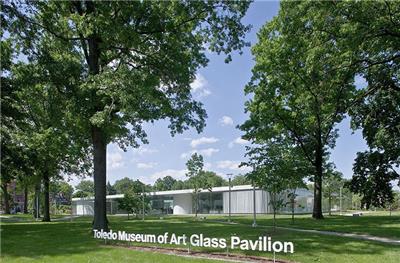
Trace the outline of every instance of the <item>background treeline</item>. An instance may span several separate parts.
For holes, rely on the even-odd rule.
[[[140,193],[144,190],[145,192],[158,191],[178,190],[185,189],[191,189],[193,185],[190,178],[185,180],[181,180],[175,179],[171,176],[165,176],[165,177],[157,179],[153,185],[145,184],[138,180],[134,180],[127,177],[115,181],[114,185],[107,181],[107,195],[124,194],[131,191],[136,193]],[[90,180],[83,180],[75,186],[75,192],[72,197],[85,197],[94,196],[94,183]],[[228,181],[211,171],[204,171],[203,174],[204,185],[211,185],[211,187],[228,186]],[[245,185],[252,183],[243,175],[237,175],[231,180],[231,185]]]

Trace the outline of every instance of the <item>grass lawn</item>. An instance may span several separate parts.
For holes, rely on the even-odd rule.
[[[388,212],[375,212],[367,213],[362,216],[358,217],[334,215],[330,216],[326,214],[324,220],[313,220],[310,215],[296,215],[293,224],[290,215],[277,215],[277,226],[319,230],[341,232],[348,233],[367,234],[382,237],[400,239],[400,211],[392,212],[390,217]],[[257,224],[265,226],[273,226],[273,219],[272,215],[257,215]],[[253,216],[232,216],[232,221],[249,225],[251,225],[253,221]],[[216,216],[207,216],[207,218],[219,220],[226,220],[226,217]]]
[[[249,226],[237,225],[228,225],[208,220],[202,221],[195,221],[190,217],[168,217],[162,220],[154,218],[145,221],[137,220],[129,220],[125,217],[110,216],[110,228],[115,231],[122,230],[132,233],[162,234],[165,232],[190,235],[196,233],[202,233],[206,236],[213,237],[223,237],[229,239],[231,235],[237,235],[244,239],[255,239],[260,235],[266,234],[274,240],[293,241],[295,248],[295,254],[277,254],[277,258],[286,259],[301,262],[397,262],[400,257],[400,246],[383,244],[376,242],[314,234],[302,233],[285,230],[272,231],[272,228],[253,228]],[[134,262],[212,262],[205,260],[171,256],[156,253],[136,251],[118,247],[104,246],[104,241],[92,239],[91,222],[92,218],[85,217],[67,221],[62,221],[46,223],[40,222],[1,222],[1,262],[119,262],[123,261]],[[267,252],[235,250],[231,252],[263,256],[272,258],[272,254]],[[235,220],[242,220],[246,223],[251,217],[236,217]],[[218,250],[202,248],[202,251],[216,251]],[[125,241],[123,245],[129,245]]]

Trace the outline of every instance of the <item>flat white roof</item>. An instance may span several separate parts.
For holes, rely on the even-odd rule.
[[[149,195],[158,196],[169,195],[173,195],[186,194],[193,193],[194,189],[184,189],[180,190],[158,191],[148,192]],[[250,185],[241,185],[237,186],[233,186],[231,187],[231,191],[235,191],[252,190],[254,186]],[[211,192],[225,192],[229,191],[229,186],[223,186],[221,187],[215,187],[211,188]],[[118,194],[116,195],[108,195],[107,194],[106,199],[116,199],[123,198],[124,194]],[[83,198],[72,198],[72,201],[85,200],[94,200],[94,197],[87,197]],[[210,192],[209,189],[203,189],[199,192]],[[255,188],[258,189],[258,187]]]

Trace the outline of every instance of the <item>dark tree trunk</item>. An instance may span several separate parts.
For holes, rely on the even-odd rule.
[[[314,183],[314,200],[313,213],[312,217],[316,219],[323,219],[322,206],[322,185],[323,163],[323,154],[322,145],[323,144],[319,143],[318,144],[315,155],[315,165],[316,171]]]
[[[42,222],[43,221],[48,222],[52,221],[50,219],[50,210],[49,191],[49,176],[47,170],[44,174],[43,178],[44,192],[44,214]]]
[[[7,183],[8,182],[4,181],[2,183],[1,189],[2,187],[4,202],[4,210],[5,214],[10,214],[9,196],[8,192]]]
[[[94,212],[93,229],[108,231],[108,222],[106,214],[106,155],[107,141],[104,133],[100,127],[92,126],[91,129],[91,134],[93,146],[94,181],[95,193]],[[99,44],[102,41],[96,33],[96,29],[94,29],[94,33],[87,38],[87,50],[85,46],[81,47],[87,51],[87,57],[86,57],[89,68],[89,75],[96,75],[100,73],[100,67],[99,60],[101,52]],[[94,113],[103,110],[101,101],[96,100],[95,90],[92,95],[94,106]],[[90,1],[85,1],[86,9],[86,13],[91,14],[95,12],[95,7],[94,3]],[[79,13],[83,15],[83,11],[78,3],[76,7]],[[84,39],[81,40],[86,43]]]
[[[106,213],[106,152],[107,144],[103,133],[100,128],[92,126],[92,139],[94,151],[93,153],[94,173],[94,185],[95,191],[94,212],[94,216],[93,229],[108,231],[108,223]]]
[[[28,213],[28,188],[26,185],[24,188],[24,206],[23,213],[26,214]]]

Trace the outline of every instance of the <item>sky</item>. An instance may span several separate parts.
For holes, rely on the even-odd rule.
[[[107,180],[113,183],[117,180],[125,177],[151,184],[157,179],[168,175],[181,180],[185,180],[185,164],[192,153],[197,152],[203,155],[206,170],[213,171],[227,179],[227,174],[235,175],[247,172],[246,168],[239,168],[238,164],[244,160],[246,142],[240,138],[242,134],[236,127],[248,118],[243,109],[246,98],[244,94],[244,87],[249,81],[254,63],[250,48],[245,48],[243,54],[234,53],[232,62],[228,64],[224,63],[225,55],[207,54],[210,60],[208,66],[199,70],[196,79],[192,85],[194,97],[203,103],[208,115],[204,131],[198,135],[194,128],[171,137],[167,121],[158,121],[152,124],[145,124],[144,128],[148,135],[149,144],[142,145],[137,149],[130,148],[127,152],[123,152],[117,145],[110,144],[107,149]],[[337,126],[340,136],[337,140],[336,147],[332,150],[331,159],[336,165],[337,169],[347,178],[352,177],[352,165],[357,152],[367,148],[360,131],[353,132],[350,128],[350,123],[348,118]],[[250,7],[242,23],[254,25],[246,37],[253,46],[257,41],[257,33],[262,26],[279,12],[279,2],[254,2]],[[70,182],[75,186],[79,181],[76,177]]]

